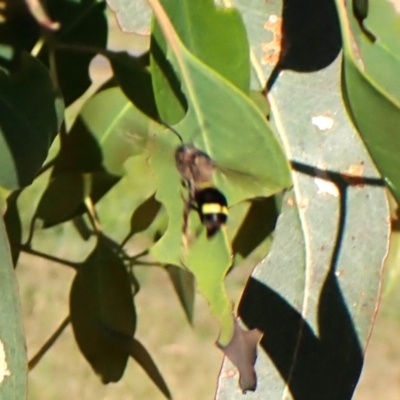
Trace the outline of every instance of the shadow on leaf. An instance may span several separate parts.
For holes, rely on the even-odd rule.
[[[267,85],[268,91],[272,87],[276,79],[281,71],[287,69],[302,72],[307,72],[316,71],[324,68],[334,61],[341,49],[341,36],[338,18],[334,0],[304,0],[300,2],[296,0],[283,0],[282,15],[282,37],[280,58],[269,79]]]
[[[275,291],[254,278],[250,278],[239,306],[239,314],[249,328],[257,328],[265,334],[260,343],[263,350],[267,353],[288,386],[292,395],[295,400],[350,400],[360,375],[363,363],[363,353],[351,315],[340,288],[335,271],[340,253],[346,219],[347,189],[350,185],[367,184],[377,186],[384,186],[382,179],[345,176],[335,172],[323,171],[295,162],[291,162],[294,169],[305,174],[313,176],[323,173],[328,173],[330,179],[338,187],[340,195],[340,208],[338,230],[330,266],[320,293],[318,312],[318,335],[296,309]]]

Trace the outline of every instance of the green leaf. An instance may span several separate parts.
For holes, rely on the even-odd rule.
[[[153,90],[159,116],[160,116],[161,120],[171,125],[178,123],[185,115],[187,111],[187,102],[183,93],[182,92],[179,81],[170,63],[167,59],[162,47],[155,39],[157,34],[156,30],[161,31],[157,24],[153,30],[153,34],[151,38],[151,51],[150,55],[152,80]],[[161,43],[165,42],[161,33],[159,33]]]
[[[73,331],[81,352],[104,383],[119,381],[122,376],[129,356],[127,352],[113,343],[102,331],[101,327],[103,326],[126,335],[132,337],[136,328],[136,318],[129,277],[123,262],[117,256],[103,241],[100,236],[95,249],[80,267],[71,287],[70,300],[70,308]]]
[[[161,208],[161,204],[157,201],[153,195],[145,201],[136,209],[132,215],[131,220],[131,229],[128,236],[132,236],[138,233],[146,230],[154,220]]]
[[[0,109],[1,113],[0,122],[0,185],[10,189],[14,189],[30,184],[36,175],[46,158],[51,144],[58,131],[60,121],[58,117],[60,104],[55,95],[48,72],[39,61],[27,54],[22,54],[18,71],[8,76],[4,71],[0,71]]]
[[[22,241],[22,229],[21,220],[17,204],[17,201],[21,191],[14,191],[7,199],[7,207],[6,212],[4,215],[4,221],[7,233],[8,239],[11,248],[11,252],[14,268],[17,264],[20,252],[19,245]]]
[[[69,173],[58,173],[51,178],[48,186],[42,196],[39,203],[35,217],[39,218],[43,223],[43,227],[50,227],[69,220],[82,214],[87,210],[84,204],[85,197],[89,196],[94,204],[118,182],[119,178],[107,173],[103,171],[98,171],[89,174]]]
[[[60,29],[52,34],[55,42],[66,46],[72,46],[71,50],[59,49],[56,53],[56,68],[58,80],[61,88],[66,105],[70,105],[74,101],[79,98],[92,83],[89,74],[89,65],[94,56],[97,49],[105,49],[107,42],[107,22],[105,14],[105,2],[101,0],[54,0],[46,4],[49,17],[54,21],[60,23]],[[93,48],[95,51],[83,52],[79,52],[73,51],[74,46],[89,48]],[[41,60],[48,64],[48,53],[46,48],[40,54]]]
[[[5,228],[3,220],[1,217],[0,226],[0,252],[2,263],[2,267],[0,270],[0,319],[3,323],[0,323],[0,398],[4,399],[23,400],[27,398],[27,364],[24,334],[22,316],[19,299],[18,290]]]
[[[293,1],[293,7],[283,7],[283,2],[254,2],[251,9],[248,2],[234,0],[233,5],[240,3],[248,12],[247,18],[251,47],[259,50],[253,60],[260,82],[269,82],[271,86],[268,95],[271,111],[270,119],[292,162],[293,192],[286,193],[268,256],[257,265],[247,285],[239,307],[239,316],[249,329],[256,328],[264,333],[256,366],[258,381],[256,396],[273,400],[285,398],[312,399],[350,399],[361,372],[363,356],[376,315],[379,299],[382,269],[388,246],[389,231],[387,202],[382,182],[348,115],[343,103],[340,76],[342,61],[340,56],[327,65],[331,52],[340,45],[340,38],[333,44],[337,25],[336,12],[331,2],[316,2],[309,8]],[[232,364],[225,360],[219,382],[217,400],[242,399],[242,393],[237,388],[237,380],[228,378],[226,373],[232,369]],[[276,66],[265,63],[266,55],[264,50],[276,45],[279,35],[283,35],[285,43],[290,43],[281,61],[291,62],[290,69],[277,74]],[[326,49],[327,54],[316,52],[317,48]],[[299,18],[301,8],[307,18]],[[317,60],[307,52],[318,54]],[[332,11],[322,18],[327,9]]]
[[[126,174],[110,192],[98,203],[97,210],[104,230],[108,232],[112,232],[112,236],[116,241],[127,245],[127,248],[133,247],[137,248],[137,243],[131,243],[130,238],[135,242],[136,237],[142,229],[151,230],[152,225],[151,217],[157,215],[156,211],[158,202],[150,200],[156,191],[154,178],[147,162],[148,155],[146,151],[144,153],[128,158],[124,165],[126,170]],[[138,207],[142,207],[146,214],[141,213],[137,214]],[[138,224],[132,225],[132,218],[134,217]]]
[[[385,178],[397,201],[400,202],[400,162],[398,156],[398,150],[400,146],[400,136],[396,134],[400,121],[400,86],[398,82],[398,71],[400,66],[399,47],[390,36],[397,30],[398,16],[393,9],[394,5],[387,2],[374,2],[369,11],[366,24],[379,39],[373,44],[362,31],[351,11],[338,1],[337,5],[339,12],[344,42],[344,86],[350,111],[357,127],[369,151],[381,173]],[[384,19],[385,23],[381,24]]]
[[[244,26],[239,13],[233,8],[224,10],[216,7],[212,0],[191,1],[187,0],[177,3],[170,0],[163,0],[161,3],[184,46],[195,56],[217,72],[239,89],[246,93],[249,89],[250,70],[249,55],[249,47]],[[161,30],[156,21],[153,27],[151,62],[154,91],[158,109],[162,119],[171,124],[178,122],[184,115],[185,104],[179,94],[179,85],[169,65],[165,61],[165,55],[167,51],[167,46]]]
[[[109,88],[101,91],[88,100],[63,143],[61,150],[57,158],[49,185],[42,198],[39,206],[37,216],[42,219],[47,227],[65,221],[83,213],[85,209],[83,204],[85,196],[89,195],[94,203],[100,200],[118,181],[120,177],[126,172],[124,164],[127,159],[135,155],[145,152],[148,144],[148,137],[152,127],[150,119],[133,106],[119,88]]]
[[[64,222],[82,213],[84,209],[82,210],[84,198],[84,188],[83,175],[73,173],[59,175],[51,179],[48,186],[40,200],[35,216],[43,221],[46,226],[52,226],[58,223]]]
[[[158,369],[151,356],[143,345],[137,340],[133,339],[130,346],[130,354],[135,360],[143,369],[153,382],[159,389],[164,395],[168,399],[172,399],[170,392],[163,378]]]
[[[270,198],[257,199],[251,202],[251,206],[241,224],[232,244],[234,254],[243,258],[245,258],[266,238],[271,235],[274,230],[278,214],[274,198],[270,196]]]
[[[167,231],[164,234],[151,250],[152,255],[159,261],[166,264],[181,265],[182,259],[183,240],[182,233],[184,222],[183,218],[184,210],[184,202],[182,198],[180,187],[181,187],[181,177],[175,165],[173,148],[177,147],[179,143],[175,143],[175,146],[171,146],[170,140],[174,138],[170,132],[165,135],[158,135],[157,140],[156,147],[153,152],[150,161],[150,165],[155,174],[157,185],[156,199],[164,205],[169,219]]]
[[[188,113],[184,119],[176,128],[183,138],[184,143],[190,143],[210,156],[217,165],[214,183],[226,196],[230,206],[249,198],[269,196],[290,185],[289,168],[280,145],[271,131],[262,114],[254,104],[240,91],[216,74],[192,55],[180,42],[167,17],[155,3],[156,15],[167,36],[168,46],[167,56],[176,70],[179,77],[189,105]],[[174,162],[174,153],[180,143],[173,133],[166,131],[155,136],[157,144],[150,161],[157,180],[157,199],[163,203],[169,216],[168,230],[152,250],[153,255],[161,262],[179,265],[181,261],[183,216],[184,206],[183,202],[177,200],[181,181]],[[247,159],[252,162],[242,163]]]
[[[93,170],[94,166],[87,167],[88,159],[93,158],[93,165],[102,165],[111,173],[115,175],[122,175],[124,171],[123,163],[131,156],[142,153],[146,147],[152,128],[151,120],[132,104],[119,87],[102,90],[88,100],[71,130],[69,139],[71,150],[65,157],[69,164],[72,157],[78,165],[86,165],[80,169],[86,171]],[[88,152],[89,142],[93,142],[93,156],[81,152]],[[86,143],[82,142],[86,137]]]
[[[143,345],[138,340],[118,331],[109,328],[105,326],[101,326],[101,329],[108,338],[117,346],[125,350],[143,369],[153,382],[160,390],[168,400],[172,398],[169,390],[163,378],[151,356]]]
[[[114,73],[114,75],[117,81],[124,93],[133,103],[139,110],[149,117],[155,120],[159,119],[153,92],[152,79],[146,64],[148,63],[148,53],[141,57],[134,57],[126,53],[114,53],[108,52],[104,54],[109,57]]]
[[[231,341],[234,331],[233,306],[227,295],[224,285],[224,278],[231,265],[232,259],[230,248],[225,228],[219,231],[210,239],[208,239],[204,228],[202,233],[192,245],[189,250],[185,260],[185,265],[195,275],[197,286],[197,290],[209,302],[210,311],[219,322],[221,330],[218,342],[221,346],[225,346]]]
[[[166,269],[173,284],[175,291],[184,310],[186,316],[190,324],[194,323],[193,322],[193,312],[195,297],[195,282],[194,275],[189,271],[173,265],[167,265]]]

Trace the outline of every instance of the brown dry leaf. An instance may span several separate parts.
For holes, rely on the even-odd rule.
[[[247,331],[242,328],[237,320],[235,320],[233,337],[227,346],[221,346],[217,344],[234,365],[237,367],[239,374],[239,384],[244,394],[247,390],[255,391],[257,384],[257,376],[254,367],[257,356],[257,346],[261,338],[262,334],[258,329],[254,329]]]
[[[52,30],[57,30],[60,28],[60,24],[61,23],[52,21],[48,15],[41,1],[42,0],[25,0],[28,8],[30,11],[32,15],[41,26],[47,29]]]

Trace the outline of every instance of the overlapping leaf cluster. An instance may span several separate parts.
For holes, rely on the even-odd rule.
[[[259,244],[268,240],[276,215],[275,205],[267,197],[290,185],[288,165],[278,142],[267,124],[266,116],[249,95],[249,49],[245,29],[240,16],[234,9],[217,9],[211,1],[186,1],[186,6],[172,1],[151,2],[156,18],[153,22],[150,51],[139,56],[108,50],[107,45],[108,27],[103,0],[58,0],[53,2],[6,1],[0,31],[0,76],[1,96],[0,139],[1,163],[0,184],[9,194],[4,205],[6,226],[15,266],[21,251],[68,265],[77,271],[70,292],[70,316],[76,340],[83,354],[104,383],[121,379],[129,357],[133,357],[145,370],[166,397],[170,397],[169,390],[148,353],[135,336],[137,320],[134,297],[140,288],[134,273],[136,265],[153,265],[167,269],[189,321],[192,317],[195,285],[210,303],[210,308],[221,324],[220,345],[228,344],[233,334],[232,306],[225,292],[223,281],[228,269],[248,256]],[[184,214],[185,200],[188,196],[175,165],[174,154],[180,142],[177,136],[159,122],[171,124],[180,132],[185,144],[192,144],[208,154],[218,167],[213,183],[224,192],[232,209],[227,231],[222,230],[210,242],[202,231],[196,236],[194,227],[190,233],[192,245],[185,249]],[[114,75],[90,97],[86,92],[92,85],[88,65],[96,54],[108,58]],[[68,246],[72,259],[58,258],[60,234],[68,235]],[[247,235],[261,217],[269,227],[258,234]],[[23,338],[20,333],[20,341],[15,343],[19,365],[24,364]],[[84,98],[84,103],[75,119],[65,120],[76,107],[75,101]],[[194,211],[189,216],[191,226],[201,228],[198,217]],[[79,248],[79,261],[74,260],[74,248]],[[15,287],[10,284],[7,291],[15,294]],[[118,13],[130,12],[122,7]]]

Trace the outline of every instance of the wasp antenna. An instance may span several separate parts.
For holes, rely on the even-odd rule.
[[[184,143],[182,138],[181,136],[174,128],[164,121],[160,120],[161,125],[162,124],[169,129],[174,133],[177,135],[180,140],[182,144]]]

